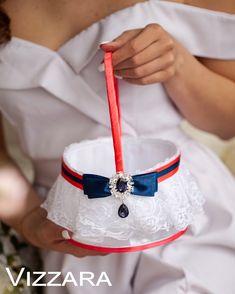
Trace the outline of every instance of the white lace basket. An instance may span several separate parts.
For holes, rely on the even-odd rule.
[[[141,250],[165,244],[181,236],[186,230],[189,225],[193,223],[195,215],[203,211],[204,198],[196,182],[188,170],[180,161],[180,152],[174,143],[160,139],[121,137],[120,118],[120,110],[118,106],[117,85],[113,76],[112,59],[112,53],[105,53],[105,67],[108,97],[112,131],[112,137],[102,138],[72,144],[66,147],[63,156],[61,173],[49,192],[46,200],[42,205],[48,212],[48,219],[73,232],[73,236],[68,242],[80,247],[103,252],[124,252]],[[125,173],[123,166],[125,161]]]

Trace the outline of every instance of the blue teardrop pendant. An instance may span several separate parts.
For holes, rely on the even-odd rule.
[[[126,218],[129,214],[129,210],[127,206],[123,203],[119,208],[118,213],[118,215],[122,218]]]

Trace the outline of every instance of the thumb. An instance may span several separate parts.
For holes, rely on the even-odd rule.
[[[123,46],[128,42],[137,36],[142,30],[140,29],[132,29],[134,30],[129,30],[122,33],[121,35],[109,42],[105,42],[100,44],[100,48],[104,50],[105,51],[109,51],[113,52],[117,50]]]

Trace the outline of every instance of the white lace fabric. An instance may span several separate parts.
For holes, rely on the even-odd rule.
[[[153,197],[130,195],[125,202],[130,212],[128,217],[123,219],[118,216],[118,210],[121,204],[121,200],[113,196],[95,199],[90,199],[85,195],[82,190],[67,182],[60,174],[49,192],[46,200],[42,205],[48,212],[48,218],[55,223],[72,231],[74,239],[88,242],[94,244],[105,244],[111,239],[119,241],[123,244],[149,242],[156,241],[162,238],[163,233],[169,236],[176,232],[184,229],[194,222],[195,215],[203,212],[203,205],[205,200],[197,183],[183,162],[181,162],[178,172],[169,178],[163,181],[158,184],[158,190]],[[91,147],[84,148],[84,143],[78,144],[72,146],[72,150],[77,150],[77,154],[81,154],[82,161],[88,161],[89,154],[94,148],[101,162],[113,162],[113,156],[109,157],[108,152],[102,152],[102,148],[96,148],[99,144],[105,151],[110,140],[105,139],[99,139],[94,141],[84,142]],[[132,143],[136,151],[135,157],[140,151],[139,146],[147,151],[149,146],[155,142],[155,150],[164,148],[164,144],[161,145],[161,140],[146,140],[143,146],[143,140],[133,139]],[[131,152],[131,138],[126,141],[124,140],[124,150]],[[104,170],[106,175],[110,173],[107,165],[97,166]],[[65,152],[67,152],[65,158],[69,158],[72,152],[70,147],[67,147]],[[172,156],[168,150],[169,155],[164,162],[171,160]],[[79,160],[75,161],[75,157],[72,154],[71,159],[76,165]],[[144,158],[141,153],[139,157],[143,162]],[[155,158],[154,154],[147,158]],[[177,148],[175,147],[176,156],[177,154]],[[129,148],[125,148],[126,143]],[[163,163],[157,163],[158,166]],[[95,172],[97,168],[94,167]]]

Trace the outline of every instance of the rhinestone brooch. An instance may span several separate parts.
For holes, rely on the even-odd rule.
[[[115,196],[117,198],[121,198],[122,202],[121,206],[119,207],[118,214],[121,218],[125,218],[129,215],[129,211],[127,206],[124,204],[124,200],[133,192],[134,187],[134,183],[132,178],[131,175],[122,173],[118,173],[116,174],[110,178],[109,185],[110,190],[111,194]]]

